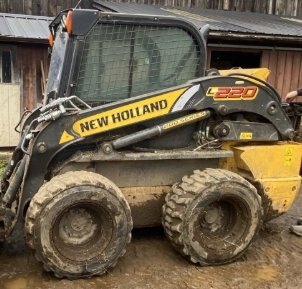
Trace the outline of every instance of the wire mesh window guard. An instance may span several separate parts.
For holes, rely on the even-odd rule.
[[[169,27],[120,24],[106,24],[97,24],[86,37],[77,80],[76,95],[87,101],[93,102],[106,101],[113,101],[128,98],[172,86],[182,84],[191,79],[198,77],[199,65],[199,50],[197,44],[189,33],[182,29],[175,27]]]

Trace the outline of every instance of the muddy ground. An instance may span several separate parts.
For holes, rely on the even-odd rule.
[[[290,224],[294,224],[299,216],[302,215],[302,194],[299,199],[291,210],[285,215],[268,224],[260,233],[258,238],[242,259],[232,264],[216,267],[201,267],[190,264],[175,252],[171,247],[160,228],[144,230],[138,230],[134,232],[132,241],[124,258],[121,259],[116,268],[109,272],[105,276],[84,280],[69,281],[65,279],[59,280],[47,273],[43,272],[42,267],[34,258],[30,251],[19,254],[13,254],[3,250],[0,256],[0,289],[50,289],[55,288],[62,289],[94,289],[98,288],[107,289],[128,289],[153,288],[168,289],[175,288],[184,289],[205,288],[209,289],[216,288],[242,288],[246,289],[261,288],[281,288],[298,289],[302,288],[302,237],[298,237],[289,233],[288,228]]]

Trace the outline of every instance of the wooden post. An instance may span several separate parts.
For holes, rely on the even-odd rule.
[[[41,14],[42,15],[47,16],[49,11],[48,8],[48,0],[40,0]]]
[[[225,10],[229,10],[229,3],[230,5],[229,0],[224,0],[223,3],[223,9]]]
[[[294,0],[294,3],[293,10],[291,15],[293,16],[297,16],[298,6],[298,0]]]
[[[29,14],[29,15],[33,14],[33,1],[31,0],[23,0],[23,13],[25,14]]]

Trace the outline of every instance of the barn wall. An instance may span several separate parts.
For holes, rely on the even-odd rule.
[[[37,103],[42,102],[43,97],[42,95],[43,91],[42,66],[45,74],[44,80],[47,76],[48,68],[49,63],[47,45],[27,44],[0,43],[0,48],[7,51],[11,51],[12,55],[12,84],[20,85],[21,101],[21,112],[24,109],[32,109],[36,107]]]
[[[302,1],[298,0],[209,0],[135,0],[113,0],[119,2],[128,2],[146,4],[157,4],[171,6],[196,7],[214,9],[222,9],[236,11],[246,11],[280,15],[302,16]],[[63,9],[73,7],[80,1],[78,0],[0,0],[0,12],[15,13],[30,14],[37,15],[54,16]],[[90,0],[83,0],[88,1]]]
[[[23,14],[35,15],[54,16],[59,12],[64,9],[68,8],[73,7],[80,1],[78,0],[0,0],[0,12],[10,13]]]
[[[211,68],[210,65],[211,55],[212,51],[227,51],[250,52],[262,52],[260,67],[268,68],[271,72],[269,77],[267,81],[275,88],[283,99],[289,91],[295,90],[298,88],[302,88],[302,51],[285,51],[267,50],[253,49],[251,45],[251,48],[247,49],[231,48],[220,48],[208,47],[207,68]],[[302,96],[298,100],[302,101]],[[241,66],[244,67],[244,62]]]
[[[243,11],[264,13],[269,14],[281,15],[302,16],[302,1],[298,0],[209,0],[145,0],[113,0],[113,2],[134,2],[143,4],[157,4],[169,6],[196,7],[211,9],[220,9],[236,11]]]
[[[287,93],[292,90],[296,90],[298,88],[302,88],[302,52],[290,51],[263,51],[262,58],[261,66],[269,68],[272,71],[267,81],[274,86],[283,98],[284,98]],[[302,101],[302,97],[300,97],[299,101]]]
[[[48,65],[49,61],[48,57],[47,46],[45,45],[38,46],[32,45],[19,45],[17,51],[17,66],[19,70],[21,90],[21,108],[31,110],[36,107],[38,103],[41,103],[43,99],[42,90],[43,85],[42,72],[42,66],[47,78]]]
[[[47,78],[47,75],[49,62],[48,58],[47,45],[33,45],[7,43],[5,44],[1,43],[0,47],[6,50],[10,50],[12,54],[12,83],[0,83],[0,147],[9,147],[16,146],[20,135],[14,131],[14,128],[18,122],[23,111],[27,109],[31,110],[38,106],[36,105],[42,102],[43,97],[42,92],[43,89],[42,66]]]

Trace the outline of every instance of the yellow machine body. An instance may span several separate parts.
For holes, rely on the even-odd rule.
[[[226,76],[233,73],[237,73],[250,75],[259,79],[266,81],[271,71],[267,68],[256,68],[248,69],[238,68],[238,69],[220,70],[219,71],[220,75],[225,76]]]
[[[257,188],[263,199],[265,215],[265,219],[270,219],[282,214],[289,210],[297,196],[301,187],[301,177],[299,174],[301,168],[302,148],[302,144],[293,142],[279,142],[274,144],[260,145],[229,145],[234,153],[234,157],[221,162],[222,167],[236,172],[249,179]]]

